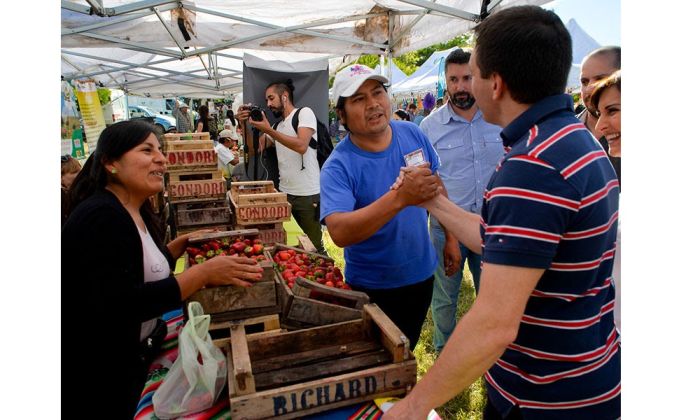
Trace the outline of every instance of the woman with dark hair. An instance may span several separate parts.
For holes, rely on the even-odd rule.
[[[205,105],[201,105],[198,110],[199,114],[199,118],[197,124],[195,132],[199,133],[204,132],[210,132],[209,123],[209,108]]]
[[[397,120],[410,121],[410,117],[408,113],[402,109],[398,109],[393,113],[392,118],[393,120]]]
[[[152,125],[141,121],[123,121],[106,128],[100,136],[96,148],[75,180],[70,190],[72,211],[62,230],[62,363],[66,390],[74,389],[74,378],[89,380],[97,374],[104,376],[97,387],[93,382],[79,391],[63,392],[64,417],[73,417],[79,412],[98,413],[111,418],[132,418],[146,379],[147,369],[163,338],[158,316],[181,306],[182,301],[204,286],[235,285],[248,287],[261,278],[261,269],[253,259],[221,256],[195,266],[176,276],[171,273],[176,260],[184,253],[189,235],[183,235],[163,246],[159,226],[148,198],[162,190],[166,160],[160,149]]]
[[[232,128],[236,126],[236,122],[235,117],[233,110],[229,109],[228,111],[227,109],[226,116],[225,124],[226,126],[226,121],[230,121],[231,125],[231,126],[229,129],[233,130],[234,129]],[[228,127],[224,127],[225,129]]]
[[[608,142],[609,150],[609,155],[615,157],[621,157],[621,71],[619,70],[595,84],[594,89],[591,95],[591,102],[595,109],[598,119],[596,125],[596,129],[602,133]]]
[[[621,157],[621,70],[618,70],[595,84],[591,96],[591,102],[598,117],[596,129],[604,135],[608,143],[608,154],[613,157]],[[616,251],[613,266],[613,276],[615,288],[615,298],[614,317],[617,328],[621,331],[621,216],[618,216],[617,225]]]

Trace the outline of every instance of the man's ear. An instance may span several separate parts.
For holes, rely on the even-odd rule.
[[[505,94],[507,89],[504,81],[500,74],[493,72],[491,76],[492,92],[492,100],[498,100],[503,98]]]
[[[337,117],[338,115],[338,120],[341,124],[345,125],[345,117],[344,110],[336,109]]]

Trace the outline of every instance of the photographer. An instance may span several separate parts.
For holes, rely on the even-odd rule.
[[[287,193],[287,198],[292,207],[292,214],[299,225],[315,246],[319,253],[326,253],[321,239],[320,210],[320,170],[316,156],[316,149],[308,146],[311,138],[317,139],[316,131],[317,121],[313,111],[309,108],[297,109],[294,105],[294,87],[290,79],[284,82],[274,82],[267,86],[265,94],[267,106],[275,116],[284,118],[273,129],[264,113],[249,106],[241,106],[236,117],[239,121],[247,121],[265,135],[261,137],[260,150],[270,147],[275,147],[280,177],[279,187],[280,191]],[[292,122],[294,115],[298,112],[298,131],[293,128]]]

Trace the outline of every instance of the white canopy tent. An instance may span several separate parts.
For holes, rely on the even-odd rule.
[[[243,51],[285,52],[288,56],[278,56],[280,61],[301,61],[325,57],[339,63],[345,58],[365,53],[385,55],[389,60],[393,56],[448,40],[471,29],[489,13],[518,4],[544,4],[551,0],[378,0],[322,0],[314,2],[303,0],[263,0],[256,2],[240,0],[84,0],[62,0],[62,75],[68,79],[90,77],[107,87],[120,88],[130,93],[151,96],[181,95],[207,97],[229,96],[241,90],[242,58]]]
[[[385,75],[390,73],[391,77],[390,81],[391,85],[396,85],[404,80],[408,77],[395,63],[392,59],[390,69],[386,68],[382,69],[381,64],[377,65],[374,69],[377,73]]]
[[[447,57],[452,51],[459,47],[454,47],[449,49],[435,52],[409,77],[402,82],[392,87],[392,94],[398,94],[414,92],[435,91],[437,87],[441,61],[442,59]]]

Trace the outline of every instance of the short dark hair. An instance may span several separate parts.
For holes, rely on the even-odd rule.
[[[410,121],[410,117],[406,111],[399,109],[393,112],[395,114],[401,118],[401,120],[408,121]]]
[[[411,103],[408,105],[408,109],[417,109],[417,107],[415,103]]]
[[[266,88],[267,91],[270,87],[274,87],[277,94],[280,95],[286,93],[291,104],[294,104],[294,98],[293,93],[295,89],[292,79],[288,79],[284,81],[278,81],[270,83]]]
[[[504,81],[513,99],[518,103],[532,104],[546,97],[564,92],[572,62],[572,45],[571,36],[559,17],[554,12],[535,6],[514,6],[500,11],[488,17],[475,28],[476,39],[477,63],[482,78],[488,78],[494,73],[498,73]]]
[[[604,57],[609,60],[610,67],[617,69],[621,69],[621,47],[617,46],[604,46],[594,50],[584,57],[583,62],[592,57]]]
[[[448,55],[445,60],[445,70],[449,64],[457,64],[461,65],[464,64],[468,64],[471,56],[471,52],[462,50],[461,48],[457,48]]]

